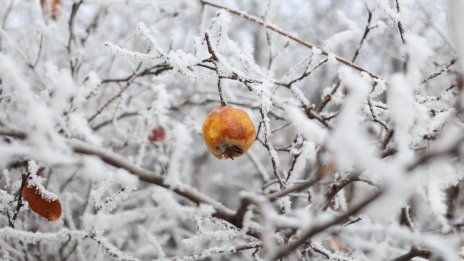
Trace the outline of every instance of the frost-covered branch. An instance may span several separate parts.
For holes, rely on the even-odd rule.
[[[169,258],[169,260],[197,260],[207,258],[216,255],[226,253],[237,253],[241,251],[244,251],[261,247],[262,244],[259,242],[252,242],[252,243],[241,245],[234,246],[218,247],[213,248],[204,250],[200,252],[192,254],[186,256],[174,257]],[[163,258],[159,260],[167,260]]]
[[[66,50],[67,50],[69,58],[69,63],[72,74],[75,70],[76,69],[77,61],[73,61],[74,59],[72,51],[72,45],[74,40],[75,42],[74,23],[75,19],[78,12],[80,8],[84,1],[82,0],[78,0],[80,1],[74,1],[72,5],[71,10],[70,17],[68,23],[68,30],[69,34],[67,44]]]
[[[87,155],[92,155],[97,156],[107,163],[115,167],[124,169],[140,178],[140,180],[160,186],[170,189],[178,194],[187,198],[197,204],[205,203],[212,206],[215,210],[214,216],[221,218],[228,221],[231,221],[234,215],[233,211],[225,207],[220,203],[203,194],[192,188],[186,186],[170,188],[170,187],[165,181],[163,177],[157,174],[129,163],[122,157],[99,148],[77,141],[69,141],[70,145],[75,152]]]
[[[117,93],[107,101],[100,107],[98,109],[93,115],[89,117],[88,122],[91,122],[99,115],[110,105],[122,95],[131,85],[132,81],[139,77],[150,75],[155,76],[160,74],[165,71],[172,69],[172,67],[168,65],[164,64],[159,64],[161,65],[156,65],[145,69],[140,72],[135,72],[129,76],[125,78],[121,79],[108,79],[104,81],[104,83],[111,82],[126,82],[124,86],[120,89],[118,93]],[[140,62],[136,71],[139,70],[142,65]]]
[[[277,153],[270,141],[271,132],[269,118],[265,109],[266,104],[262,104],[260,108],[260,112],[262,120],[264,131],[264,145],[268,151],[271,161],[274,176],[279,184],[279,185],[281,189],[285,189],[287,187],[286,183],[281,176],[278,169],[279,165],[279,161]]]
[[[433,79],[448,71],[453,65],[455,65],[458,60],[458,58],[456,57],[452,59],[451,60],[448,64],[447,64],[443,66],[437,71],[429,75],[429,76],[422,80],[422,84],[424,84]]]
[[[327,51],[318,47],[313,44],[300,39],[297,37],[288,33],[281,29],[271,24],[267,23],[260,19],[253,16],[247,14],[239,10],[233,9],[217,3],[209,1],[203,0],[199,0],[202,4],[206,5],[225,10],[233,14],[244,18],[277,33],[292,40],[301,45],[311,49],[315,48],[320,49],[322,54],[327,56],[332,55]],[[360,66],[353,63],[341,57],[334,55],[334,58],[339,62],[360,72],[363,72],[368,74],[373,78],[377,79],[381,79],[381,77]]]
[[[220,99],[222,107],[223,106],[227,105],[226,101],[225,100],[222,88],[222,77],[219,73],[218,67],[219,59],[214,51],[213,47],[212,47],[208,33],[205,33],[205,39],[207,46],[208,51],[211,56],[210,58],[205,61],[211,61],[215,67],[215,70],[218,75],[217,86],[218,84],[218,92]]]
[[[310,239],[315,235],[341,222],[360,211],[368,205],[374,201],[382,194],[383,190],[379,190],[368,197],[361,202],[354,206],[343,214],[327,222],[317,225],[305,230],[298,240],[290,243],[289,245],[278,250],[273,259],[277,259],[285,257],[289,255],[300,246]]]

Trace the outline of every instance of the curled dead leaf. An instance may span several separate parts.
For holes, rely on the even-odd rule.
[[[22,195],[27,202],[28,202],[30,207],[32,211],[43,217],[48,219],[50,221],[54,221],[58,220],[61,215],[62,210],[60,202],[58,198],[48,198],[41,192],[37,186],[33,185],[25,185],[21,190]]]

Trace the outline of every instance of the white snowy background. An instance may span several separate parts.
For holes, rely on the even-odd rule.
[[[464,158],[464,63],[460,57],[464,52],[464,0],[290,0],[66,0],[0,0],[0,260],[311,260],[464,260]],[[201,127],[206,114],[219,104],[218,79],[226,102],[248,112],[258,131],[257,140],[247,154],[233,160],[218,160],[208,152],[202,138]],[[50,222],[32,211],[19,193],[24,175],[29,175],[45,195],[59,198],[64,211],[58,221]],[[150,132],[162,127],[167,135],[159,141],[149,140]]]

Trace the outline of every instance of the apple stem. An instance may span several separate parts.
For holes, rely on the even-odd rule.
[[[222,84],[221,77],[218,77],[218,90],[220,101],[222,106],[226,106],[227,104],[224,98],[224,93],[223,95],[222,87],[221,82]]]

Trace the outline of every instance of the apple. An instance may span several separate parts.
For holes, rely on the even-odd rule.
[[[204,121],[202,129],[204,141],[208,149],[213,155],[219,159],[233,159],[244,154],[252,145],[254,143],[256,136],[256,130],[248,114],[243,110],[229,106],[218,106],[209,113]]]

